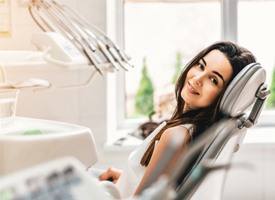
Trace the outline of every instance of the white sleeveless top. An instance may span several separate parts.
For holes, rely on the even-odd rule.
[[[121,198],[124,199],[132,197],[132,196],[137,188],[145,172],[146,167],[141,165],[140,162],[141,159],[151,142],[155,135],[159,133],[159,132],[166,124],[166,122],[163,122],[145,139],[143,143],[130,153],[127,164],[123,170],[121,175],[119,179],[116,184],[120,192]],[[193,125],[189,124],[184,124],[186,125],[181,125],[188,129],[191,137],[192,139],[192,129]]]

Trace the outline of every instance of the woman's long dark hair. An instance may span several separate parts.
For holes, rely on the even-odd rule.
[[[227,41],[221,41],[211,45],[203,50],[194,57],[186,66],[183,70],[177,81],[175,89],[175,94],[177,102],[177,105],[173,114],[170,120],[168,121],[166,126],[154,137],[149,146],[147,150],[144,154],[140,162],[141,165],[146,166],[149,164],[151,157],[153,153],[156,140],[159,140],[162,134],[166,129],[180,125],[185,124],[193,124],[193,133],[192,138],[193,140],[199,136],[203,131],[209,127],[215,122],[219,120],[223,116],[219,111],[220,102],[223,95],[228,85],[237,74],[247,65],[251,63],[256,62],[256,59],[252,53],[246,49],[237,45],[237,44]],[[222,52],[226,56],[230,63],[233,69],[233,73],[231,79],[212,105],[197,110],[193,110],[183,113],[183,109],[185,103],[181,96],[181,93],[188,71],[195,65],[212,50],[218,50]]]

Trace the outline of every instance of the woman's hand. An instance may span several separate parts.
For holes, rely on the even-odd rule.
[[[116,183],[119,178],[121,174],[121,170],[111,167],[106,170],[108,171],[106,171],[99,176],[99,180],[101,181],[105,180],[112,181],[114,183]]]

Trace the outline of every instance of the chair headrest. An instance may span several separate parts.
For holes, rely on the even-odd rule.
[[[220,107],[220,111],[227,115],[231,117],[236,117],[241,115],[255,102],[256,98],[256,94],[259,89],[266,79],[266,72],[259,63],[251,63],[241,70],[228,86],[221,101]]]

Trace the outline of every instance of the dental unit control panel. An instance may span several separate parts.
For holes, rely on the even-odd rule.
[[[89,177],[85,173],[85,167],[77,160],[72,157],[64,157],[64,158],[48,162],[16,173],[5,177],[1,179],[0,192],[0,199],[3,200],[81,200],[102,199],[106,200],[110,198],[97,183],[97,181]]]

